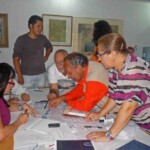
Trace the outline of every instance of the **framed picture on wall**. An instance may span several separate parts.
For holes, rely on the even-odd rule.
[[[8,47],[8,15],[6,14],[0,14],[0,48]]]
[[[71,16],[67,16],[55,15],[44,14],[42,15],[43,17],[43,33],[49,40],[54,46],[71,46],[72,44],[72,18]]]
[[[73,49],[74,51],[78,51],[87,55],[90,55],[93,51],[94,46],[92,34],[93,34],[93,26],[96,21],[101,20],[105,20],[111,25],[113,33],[114,32],[116,32],[122,34],[123,30],[123,21],[121,20],[109,19],[93,18],[86,18],[77,17],[73,18]]]

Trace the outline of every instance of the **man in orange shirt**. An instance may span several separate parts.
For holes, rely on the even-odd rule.
[[[107,93],[108,89],[107,86],[108,78],[108,74],[107,72],[100,63],[92,61],[88,61],[88,58],[82,54],[74,52],[65,57],[64,62],[64,67],[68,77],[71,78],[77,82],[77,84],[75,88],[69,92],[63,95],[53,99],[50,99],[49,107],[51,108],[55,108],[56,107],[63,101],[67,102],[69,106],[70,106],[75,109],[82,111],[88,111],[92,109]]]

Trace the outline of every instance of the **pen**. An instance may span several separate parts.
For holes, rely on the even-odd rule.
[[[87,128],[103,128],[101,126],[97,126],[96,126],[87,125],[83,127]]]
[[[48,101],[46,100],[39,100],[41,101],[37,101],[37,103],[43,103]]]
[[[44,110],[46,108],[49,101],[48,99],[44,107]]]

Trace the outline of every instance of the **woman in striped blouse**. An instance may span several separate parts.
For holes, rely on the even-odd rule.
[[[86,119],[88,121],[96,120],[105,115],[110,111],[117,105],[120,105],[120,108],[113,124],[107,132],[101,131],[96,131],[91,133],[87,135],[87,138],[92,140],[99,141],[109,141],[115,138],[128,123],[130,119],[134,120],[137,125],[138,125],[147,132],[150,133],[150,64],[147,62],[136,56],[132,54],[133,49],[127,48],[125,40],[118,34],[114,33],[111,33],[106,35],[99,39],[98,44],[98,55],[99,60],[103,66],[109,70],[109,92],[108,96],[109,98],[105,106],[101,110],[100,112],[92,113],[89,114]]]

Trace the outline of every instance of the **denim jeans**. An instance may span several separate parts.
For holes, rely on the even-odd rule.
[[[47,76],[46,77],[46,72],[38,75],[29,76],[27,75],[23,75],[24,81],[24,85],[23,86],[27,88],[33,88],[44,87],[46,82]]]

